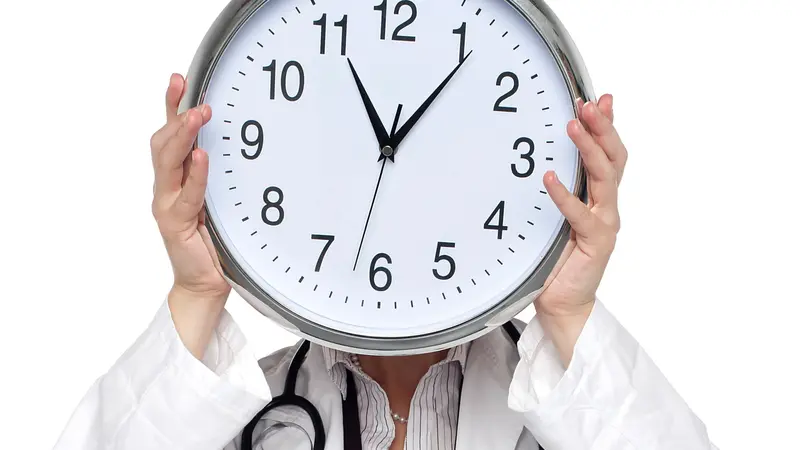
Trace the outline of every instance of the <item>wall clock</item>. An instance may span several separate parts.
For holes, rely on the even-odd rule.
[[[566,123],[576,116],[576,98],[593,99],[588,75],[569,36],[551,10],[540,0],[235,0],[228,4],[206,35],[191,65],[181,111],[204,102],[212,106],[213,118],[200,132],[196,145],[210,153],[210,171],[206,199],[207,223],[229,283],[256,309],[302,337],[337,348],[375,354],[419,353],[440,349],[478,337],[517,314],[538,294],[568,239],[570,228],[543,188],[543,173],[552,169],[572,192],[584,197],[585,178],[578,151],[566,134]]]

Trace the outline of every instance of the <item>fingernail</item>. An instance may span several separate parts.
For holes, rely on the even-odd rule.
[[[187,111],[186,111],[185,115],[184,113],[183,122],[184,124],[188,123],[190,117],[191,109]]]
[[[560,183],[560,181],[555,171],[553,173],[554,181],[557,181],[555,182]]]

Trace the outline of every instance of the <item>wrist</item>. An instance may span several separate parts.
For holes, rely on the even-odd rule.
[[[565,367],[568,367],[573,355],[574,348],[594,307],[595,301],[593,297],[591,300],[567,307],[546,308],[537,303],[536,307],[538,319],[545,333],[551,340],[558,351],[561,360]]]
[[[227,298],[227,293],[198,292],[187,289],[176,284],[170,291],[168,297],[168,304],[175,328],[184,345],[198,360],[202,360],[206,349],[213,333],[217,326]]]

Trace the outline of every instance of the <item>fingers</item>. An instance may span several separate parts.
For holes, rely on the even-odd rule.
[[[597,106],[603,114],[609,121],[613,123],[614,119],[613,106],[613,98],[611,94],[603,94],[597,102]]]
[[[156,161],[157,156],[165,146],[168,141],[180,130],[183,125],[183,120],[187,112],[177,116],[177,120],[173,120],[168,122],[151,137],[150,143],[154,166]],[[195,108],[201,112],[203,119],[203,124],[206,124],[211,119],[212,113],[210,107],[207,105],[201,105]]]
[[[188,171],[188,175],[181,191],[174,205],[175,218],[181,221],[192,221],[196,220],[203,205],[205,192],[208,179],[208,172],[209,162],[207,153],[200,149],[196,149],[191,152],[191,160]]]
[[[173,74],[170,78],[169,85],[166,93],[166,97],[165,101],[166,105],[166,116],[167,122],[175,121],[178,109],[183,93],[185,86],[185,79],[179,74]]]
[[[589,102],[585,104],[582,110],[582,120],[586,125],[597,143],[603,150],[607,158],[610,162],[615,172],[617,184],[621,181],[622,176],[627,161],[628,153],[620,137],[608,116],[602,109],[611,107],[607,106],[611,101],[605,101],[599,106],[593,102]]]
[[[177,129],[173,135],[169,137],[163,148],[155,151],[154,159],[155,177],[156,185],[155,189],[157,197],[169,193],[177,192],[181,188],[184,172],[183,164],[192,148],[200,128],[210,119],[210,108],[202,104],[200,107],[191,109],[184,113]]]
[[[613,123],[614,118],[613,107],[613,97],[609,94],[604,94],[597,102],[597,104],[603,114]],[[586,102],[581,98],[577,98],[577,104],[578,118],[583,119],[582,114],[583,108]]]
[[[549,195],[560,211],[565,217],[577,234],[585,238],[590,237],[598,219],[583,202],[571,193],[561,182],[553,171],[548,171],[545,175],[543,181]]]
[[[579,150],[587,171],[589,186],[593,201],[599,205],[607,205],[615,207],[617,203],[617,180],[616,173],[605,152],[590,133],[585,129],[579,120],[571,120],[567,127],[567,133]]]

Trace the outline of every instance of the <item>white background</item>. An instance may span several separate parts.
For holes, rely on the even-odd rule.
[[[797,95],[800,7],[796,1],[674,0],[550,0],[582,52],[597,92],[615,94],[618,126],[631,154],[621,192],[622,233],[598,295],[641,343],[704,422],[717,446],[724,449],[798,449],[797,422],[800,417],[800,341],[798,280],[800,264],[800,223],[797,189],[799,156]],[[171,271],[150,211],[152,181],[148,140],[163,121],[163,95],[170,72],[185,72],[205,31],[225,4],[225,0],[46,1],[4,1],[0,7],[0,34],[3,44],[0,94],[0,206],[2,327],[0,331],[0,447],[12,449],[50,448],[82,395],[145,327],[171,285]],[[261,355],[295,341],[234,296],[228,307]]]

